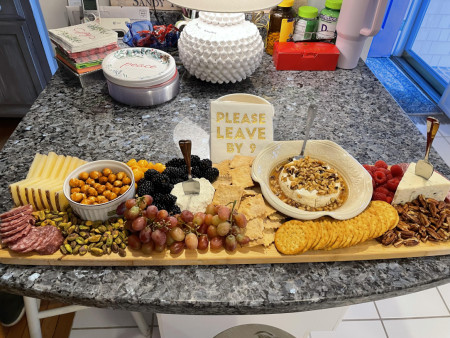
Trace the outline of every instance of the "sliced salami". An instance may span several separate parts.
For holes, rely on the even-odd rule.
[[[33,208],[31,204],[29,204],[25,206],[22,206],[12,209],[11,210],[4,213],[0,214],[0,218],[3,219],[7,218],[16,214],[23,212],[32,212],[33,210]]]
[[[48,226],[42,227],[43,235],[45,238],[38,247],[35,248],[36,252],[40,253],[47,250],[45,250],[45,249],[53,239],[59,231],[60,230],[53,226]]]
[[[58,251],[60,246],[62,245],[64,241],[64,237],[62,236],[61,231],[58,230],[58,231],[52,239],[43,250],[39,251],[35,250],[42,255],[49,255],[53,254],[57,251]]]
[[[31,212],[21,212],[7,218],[2,219],[0,224],[5,223],[7,223],[14,220],[27,216],[31,216]]]
[[[20,238],[15,242],[9,244],[9,249],[11,249],[13,251],[20,252],[24,250],[29,247],[32,243],[30,240],[29,236],[25,236]]]
[[[32,227],[32,229],[30,232],[27,236],[27,242],[31,244],[26,248],[25,249],[20,251],[22,253],[27,253],[32,251],[35,250],[38,245],[45,239],[45,235],[43,234],[42,227]]]
[[[28,222],[24,222],[11,230],[7,231],[2,231],[2,229],[0,229],[0,236],[1,238],[5,238],[9,237],[14,234],[17,233],[22,230],[29,224]]]
[[[0,226],[1,231],[8,231],[13,227],[15,227],[21,223],[30,221],[29,222],[29,223],[34,225],[36,220],[35,219],[33,216],[29,215],[25,216],[25,217],[11,221],[12,222],[2,223]]]
[[[32,227],[29,223],[23,230],[9,237],[4,239],[2,237],[2,243],[4,244],[13,243],[18,240],[22,237],[26,236],[31,230]]]

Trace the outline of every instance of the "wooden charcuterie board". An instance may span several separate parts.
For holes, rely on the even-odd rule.
[[[52,255],[23,254],[15,253],[7,249],[0,249],[0,263],[5,264],[32,265],[86,266],[157,266],[180,265],[214,265],[237,264],[299,263],[366,260],[445,255],[450,254],[450,242],[433,243],[429,242],[410,247],[403,246],[398,248],[392,246],[384,247],[373,239],[355,246],[343,249],[310,251],[299,255],[284,255],[279,253],[273,245],[267,249],[261,246],[242,248],[233,253],[226,252],[224,249],[216,251],[199,251],[185,250],[177,255],[172,255],[167,251],[146,256],[140,252],[127,249],[127,257],[121,257],[117,254],[105,255],[97,258],[88,253],[84,256],[74,255],[63,256],[59,251]]]

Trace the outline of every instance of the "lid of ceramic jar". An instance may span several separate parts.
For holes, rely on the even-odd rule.
[[[151,87],[166,82],[172,78],[176,71],[175,61],[171,55],[160,50],[149,48],[124,48],[116,51],[106,56],[102,63],[103,72],[106,78],[115,84],[127,87]]]

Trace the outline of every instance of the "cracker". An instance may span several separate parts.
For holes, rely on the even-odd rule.
[[[264,228],[267,229],[277,229],[283,224],[281,223],[283,222],[274,220],[266,219],[264,221]]]
[[[217,191],[218,186],[222,184],[225,185],[231,185],[231,178],[224,177],[220,177],[220,175],[212,184],[212,185]]]
[[[230,164],[231,160],[225,160],[217,164],[216,164],[211,165],[219,170],[219,177],[231,177],[230,170]]]
[[[275,214],[271,214],[267,216],[268,219],[272,221],[283,222],[287,219],[287,216],[284,215],[278,212],[273,213]]]
[[[230,168],[237,168],[242,166],[251,167],[252,163],[253,163],[254,157],[248,156],[239,155],[235,155],[235,157],[231,160],[230,164]]]
[[[251,220],[255,218],[264,216],[265,214],[265,203],[262,195],[257,194],[259,195],[248,197],[244,199],[243,199],[238,209],[238,213],[242,213],[246,216],[247,220]]]
[[[263,237],[264,224],[262,219],[258,218],[249,221],[244,229],[244,233],[243,234],[244,236],[248,236],[251,240],[255,240]]]
[[[257,192],[251,189],[245,189],[243,194],[243,198],[244,197],[254,196],[258,194]]]
[[[275,238],[275,229],[269,229],[265,228],[263,231],[263,239],[264,243],[263,244],[266,248],[268,247],[274,242]]]
[[[254,186],[254,183],[251,177],[251,168],[247,166],[242,166],[230,170],[233,185],[242,186],[240,187],[246,188]]]
[[[231,185],[227,185],[221,184],[216,189],[212,203],[216,205],[227,205],[228,203],[236,201],[236,205],[235,208],[239,208],[240,203],[243,192],[243,188],[241,187]]]
[[[264,244],[264,238],[260,238],[255,240],[250,240],[248,244],[248,247],[258,246]]]
[[[308,248],[309,241],[308,234],[309,233],[305,232],[306,228],[302,226],[298,221],[288,221],[279,228],[275,234],[275,245],[278,251],[284,254],[297,254],[305,252]]]
[[[265,201],[265,216],[267,217],[275,213],[276,213],[277,210],[275,209],[269,204]]]

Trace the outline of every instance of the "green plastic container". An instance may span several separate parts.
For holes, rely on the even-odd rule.
[[[321,40],[322,39],[326,39],[335,40],[335,35],[336,27],[340,11],[342,4],[342,0],[327,0],[325,4],[325,8],[320,12],[317,32],[316,34],[316,38]]]
[[[312,40],[317,29],[318,22],[317,18],[318,14],[318,9],[314,7],[310,6],[303,6],[298,9],[298,18],[295,27],[293,38],[294,41]]]

